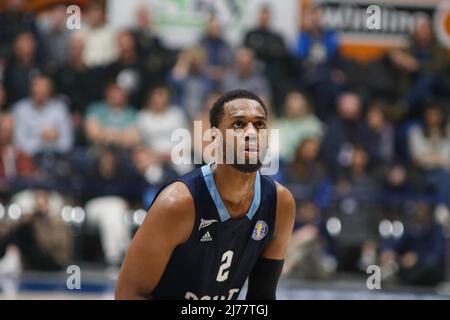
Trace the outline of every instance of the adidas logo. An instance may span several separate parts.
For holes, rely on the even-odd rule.
[[[199,229],[197,230],[201,230],[203,228],[207,227],[212,224],[218,221],[214,219],[210,220],[201,219],[200,226],[199,224]]]
[[[200,240],[201,242],[205,242],[212,241],[213,240],[209,232],[210,231],[206,232],[201,238]]]

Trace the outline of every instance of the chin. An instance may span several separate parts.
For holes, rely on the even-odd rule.
[[[262,166],[261,162],[256,164],[233,164],[232,166],[239,171],[245,173],[252,173],[258,171]]]

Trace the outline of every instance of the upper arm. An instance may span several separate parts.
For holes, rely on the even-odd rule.
[[[121,299],[135,299],[148,297],[154,289],[158,283],[176,246],[184,242],[189,238],[194,224],[195,214],[194,202],[186,186],[180,182],[175,182],[162,191],[150,209],[148,214],[132,241],[129,248],[125,259],[123,263],[116,288],[116,298]]]
[[[279,260],[285,259],[287,249],[290,237],[293,229],[295,217],[295,201],[289,190],[278,183],[276,183],[277,193],[277,201],[276,212],[275,229],[273,237],[264,250],[261,257],[272,259]]]

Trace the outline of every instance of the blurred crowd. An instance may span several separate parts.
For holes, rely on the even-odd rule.
[[[326,280],[340,271],[364,272],[371,263],[381,265],[383,280],[414,284],[434,285],[443,280],[450,265],[447,260],[450,193],[450,65],[448,52],[436,39],[431,22],[425,18],[418,19],[406,47],[389,51],[377,60],[364,64],[341,56],[338,32],[321,28],[319,7],[312,6],[304,10],[298,38],[292,48],[271,26],[271,7],[260,7],[257,25],[244,33],[239,47],[229,45],[218,18],[212,14],[196,46],[176,50],[167,48],[154,28],[150,8],[139,7],[132,28],[117,31],[108,27],[103,6],[93,2],[83,12],[83,25],[80,31],[69,31],[66,26],[66,6],[56,6],[38,16],[24,10],[24,0],[7,0],[5,10],[0,13],[0,258],[0,276],[19,269],[54,270],[64,268],[72,261],[102,261],[111,266],[119,266],[132,235],[160,187],[192,169],[194,165],[175,165],[171,162],[172,132],[178,128],[193,130],[193,120],[201,120],[207,129],[209,109],[222,92],[238,88],[250,90],[261,96],[270,108],[271,127],[280,129],[280,170],[275,178],[291,190],[297,201],[297,220],[284,272],[287,276]]]

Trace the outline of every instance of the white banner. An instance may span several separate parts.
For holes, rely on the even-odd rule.
[[[259,6],[267,4],[272,8],[272,24],[274,29],[282,33],[288,45],[292,44],[297,35],[298,27],[298,0],[292,0],[194,0],[108,0],[108,20],[111,26],[118,29],[133,26],[137,9],[141,6],[146,6],[151,10],[155,27],[165,44],[174,48],[179,48],[195,44],[201,36],[210,13],[214,11],[222,24],[225,35],[232,45],[236,46],[240,45],[245,31],[254,26],[258,17]]]

